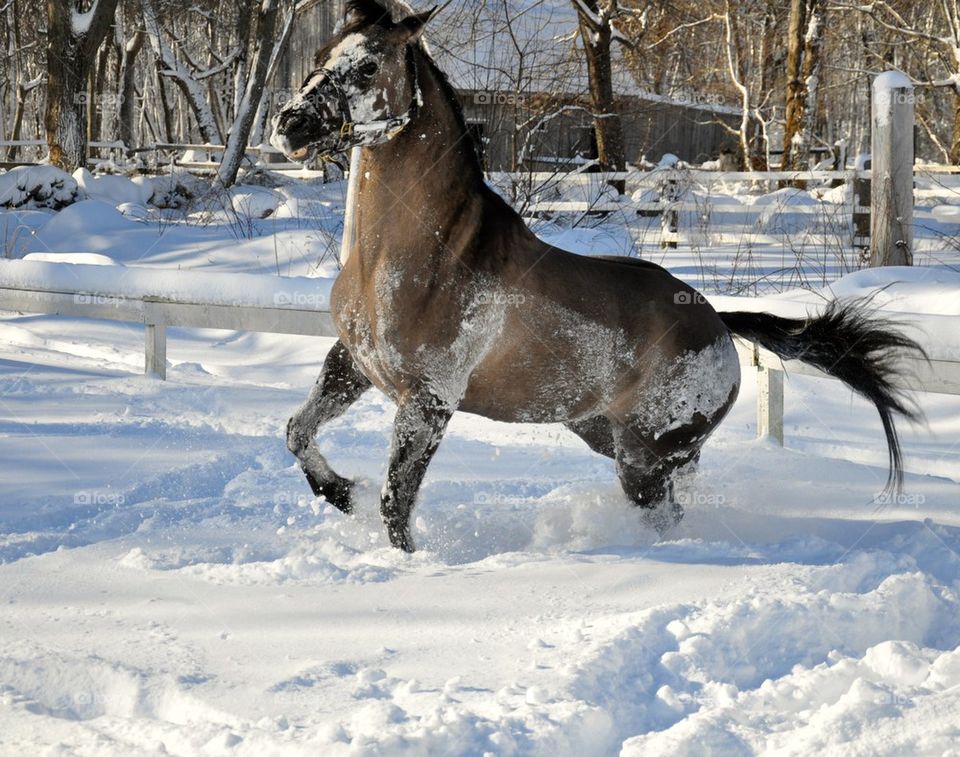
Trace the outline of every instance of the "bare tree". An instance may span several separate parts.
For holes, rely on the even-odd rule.
[[[48,32],[46,105],[44,119],[50,163],[70,172],[86,164],[87,139],[85,118],[87,103],[85,93],[86,83],[98,50],[108,31],[116,10],[117,0],[95,0],[84,10],[82,0],[48,0],[47,7]]]
[[[226,187],[234,183],[244,156],[244,152],[260,105],[271,61],[277,57],[274,52],[274,41],[279,11],[279,0],[262,0],[257,11],[256,38],[253,59],[240,102],[229,135],[218,173],[218,182]],[[294,9],[290,9],[290,16],[294,15]]]
[[[921,87],[949,89],[953,95],[953,107],[952,130],[948,155],[951,163],[960,165],[960,0],[941,0],[932,3],[908,4],[906,8],[898,9],[891,3],[880,0],[868,4],[857,6],[845,6],[866,14],[881,27],[924,51],[924,58],[933,60],[942,73],[938,76],[930,76],[918,79],[917,85]]]
[[[822,68],[821,54],[825,24],[825,0],[791,0],[790,16],[788,36],[787,79],[783,157],[783,167],[798,170],[807,167],[813,140],[816,115],[817,100]]]
[[[606,170],[617,171],[624,170],[626,166],[621,118],[616,105],[613,88],[612,45],[614,41],[630,45],[626,37],[616,28],[615,23],[621,11],[616,0],[572,0],[578,15],[580,30],[588,71],[591,104],[594,111],[594,123],[599,164]]]
[[[159,74],[172,80],[184,95],[196,119],[201,138],[208,144],[222,144],[222,135],[201,82],[202,77],[198,77],[191,69],[178,58],[166,40],[161,25],[156,0],[142,0],[143,21],[146,34],[156,57]]]

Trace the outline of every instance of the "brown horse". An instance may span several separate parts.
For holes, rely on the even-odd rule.
[[[373,384],[398,404],[388,470],[380,509],[393,546],[413,550],[409,522],[417,491],[452,414],[458,409],[506,422],[562,422],[597,452],[615,459],[624,492],[662,530],[683,516],[671,493],[674,472],[697,460],[702,445],[736,400],[740,380],[739,361],[730,333],[747,336],[784,357],[800,358],[840,378],[875,402],[884,424],[890,455],[890,485],[902,479],[900,453],[892,415],[912,415],[890,383],[894,352],[918,347],[885,324],[868,321],[856,305],[832,306],[820,317],[792,321],[766,314],[718,313],[696,292],[657,265],[635,259],[578,256],[550,246],[532,234],[521,219],[486,183],[453,89],[418,40],[432,12],[394,21],[376,0],[352,0],[338,34],[317,53],[316,69],[274,120],[273,144],[298,160],[315,150],[336,153],[363,145],[354,245],[333,290],[332,311],[339,336],[309,397],[288,425],[288,447],[297,457],[315,494],[349,513],[351,482],[331,470],[313,439],[319,426],[342,413]]]

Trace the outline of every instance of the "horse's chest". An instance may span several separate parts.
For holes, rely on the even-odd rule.
[[[340,337],[361,369],[378,387],[392,394],[404,362],[400,350],[401,334],[404,324],[400,293],[401,286],[399,281],[393,282],[383,278],[366,282],[355,276],[349,276],[345,270],[335,285],[332,313]]]
[[[427,384],[438,397],[456,404],[465,390],[472,370],[489,348],[490,341],[498,332],[502,316],[497,309],[445,296],[443,289],[430,296],[423,296],[424,284],[416,278],[386,270],[365,281],[350,276],[334,290],[333,314],[339,333],[363,373],[376,385],[389,395],[394,397],[414,384]]]

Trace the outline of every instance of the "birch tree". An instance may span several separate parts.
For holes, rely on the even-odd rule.
[[[207,144],[223,144],[222,135],[204,88],[196,75],[185,63],[181,61],[168,44],[161,26],[156,0],[142,0],[142,13],[145,32],[157,61],[159,74],[175,83],[186,99],[196,119],[201,138]]]

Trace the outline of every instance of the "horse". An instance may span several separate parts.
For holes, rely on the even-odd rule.
[[[377,0],[349,0],[337,32],[316,54],[316,67],[273,120],[272,144],[294,160],[361,147],[354,241],[331,293],[331,312],[338,336],[305,403],[289,420],[286,439],[313,492],[344,513],[352,512],[351,481],[332,470],[314,440],[319,427],[342,414],[373,385],[397,403],[387,472],[379,505],[391,546],[410,552],[415,548],[409,525],[419,487],[453,413],[459,410],[506,422],[563,423],[595,452],[613,459],[624,493],[662,534],[680,520],[684,512],[673,492],[674,477],[697,463],[701,448],[737,399],[741,376],[734,333],[787,358],[796,358],[824,370],[873,402],[881,417],[889,453],[888,488],[902,484],[902,455],[893,416],[918,417],[893,384],[899,352],[922,349],[889,323],[868,317],[862,302],[832,303],[818,316],[792,320],[765,313],[716,312],[703,296],[659,266],[637,258],[577,255],[551,246],[532,234],[520,216],[488,185],[453,88],[423,44],[422,33],[436,9],[395,20]]]

